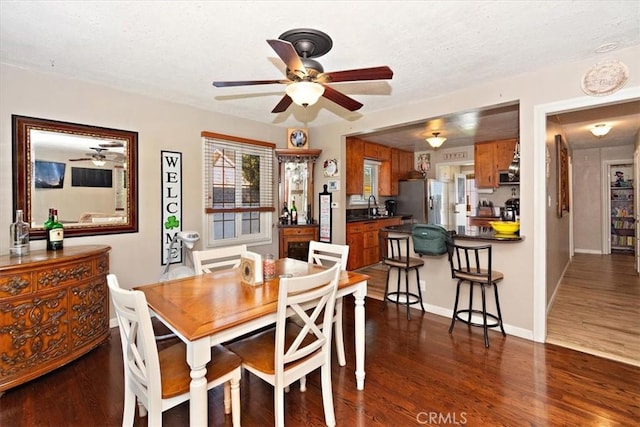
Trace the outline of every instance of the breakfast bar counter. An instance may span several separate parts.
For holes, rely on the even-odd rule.
[[[513,234],[500,234],[496,233],[492,230],[487,231],[485,227],[468,226],[450,227],[444,226],[452,235],[455,239],[466,240],[481,240],[499,242],[521,242],[525,238],[517,233]],[[391,226],[382,228],[381,230],[394,233],[407,234],[412,234],[412,229],[414,224],[400,224],[402,225]]]

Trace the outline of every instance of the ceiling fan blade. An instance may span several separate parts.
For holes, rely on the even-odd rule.
[[[351,111],[355,111],[361,108],[363,104],[326,85],[322,85],[325,89],[322,96]]]
[[[254,85],[277,84],[277,83],[284,84],[290,82],[287,80],[256,80],[252,81],[214,81],[212,86],[219,87],[224,87],[241,86]]]
[[[122,147],[125,145],[121,142],[117,141],[110,141],[112,142],[98,144],[100,148],[117,148]]]
[[[381,66],[379,67],[374,67],[340,71],[323,73],[319,77],[320,80],[324,77],[328,77],[327,83],[332,82],[358,81],[365,80],[374,80],[391,79],[393,76],[393,71],[387,66]]]
[[[286,111],[287,108],[291,105],[293,101],[291,97],[285,94],[278,104],[275,107],[272,111],[272,113],[278,113]]]
[[[78,158],[74,159],[67,159],[70,161],[81,161],[94,160],[91,158]]]
[[[307,71],[291,42],[278,39],[270,39],[266,41],[278,55],[286,65],[291,72],[299,71],[306,75]]]

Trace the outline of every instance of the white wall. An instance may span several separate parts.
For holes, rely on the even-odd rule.
[[[110,271],[117,274],[123,286],[127,287],[157,281],[161,273],[161,221],[160,150],[180,151],[183,155],[183,230],[197,230],[203,235],[202,222],[203,204],[202,200],[201,131],[209,131],[276,143],[282,147],[286,146],[286,130],[269,125],[212,113],[206,111],[123,92],[100,86],[27,71],[1,64],[0,73],[0,185],[0,225],[7,230],[0,230],[0,254],[8,253],[8,227],[12,220],[11,114],[15,114],[134,131],[138,132],[139,233],[86,237],[65,238],[65,246],[89,244],[105,244],[111,246]],[[277,229],[274,229],[273,245],[255,248],[260,252],[277,254]],[[31,242],[32,250],[45,248],[45,241]]]
[[[632,163],[634,147],[632,140],[628,146],[624,146],[575,150],[573,154],[573,206],[574,228],[574,244],[576,252],[595,253],[602,253],[603,230],[602,225],[604,221],[609,221],[609,213],[603,203],[602,163],[608,160],[622,160],[627,159]]]

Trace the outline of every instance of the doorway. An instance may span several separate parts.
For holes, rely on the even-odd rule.
[[[603,254],[616,254],[634,255],[636,244],[636,221],[635,202],[637,190],[635,185],[633,160],[629,159],[625,161],[604,161],[603,166],[603,192],[605,199],[603,204],[608,215],[603,215],[603,227],[604,233]]]
[[[608,95],[606,99],[590,97],[581,97],[542,105],[534,106],[534,144],[532,148],[533,156],[534,174],[533,203],[535,207],[533,218],[533,227],[536,231],[536,237],[533,250],[534,276],[533,303],[533,339],[538,342],[545,342],[547,334],[547,308],[559,277],[555,277],[550,281],[548,277],[547,253],[548,249],[547,232],[547,218],[553,218],[548,213],[552,208],[548,194],[546,174],[547,164],[547,117],[567,112],[624,102],[640,100],[640,86],[635,88],[623,89],[613,94]]]

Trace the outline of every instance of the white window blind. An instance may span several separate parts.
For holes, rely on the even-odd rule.
[[[204,209],[207,219],[207,246],[218,246],[239,243],[264,242],[271,239],[271,217],[275,209],[273,192],[274,144],[207,132],[203,132],[204,189],[203,187]]]

